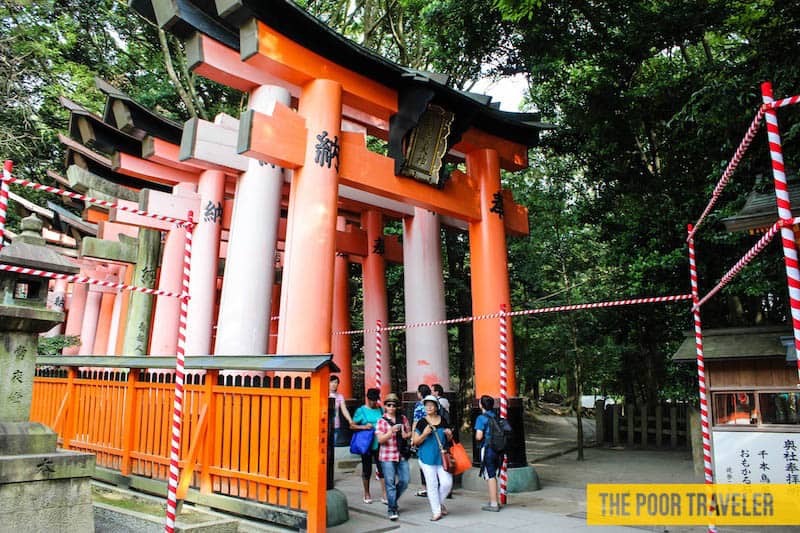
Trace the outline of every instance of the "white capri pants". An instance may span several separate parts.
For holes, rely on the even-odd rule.
[[[420,461],[419,464],[423,472],[425,479],[427,491],[427,495],[433,516],[441,514],[441,509],[442,503],[451,491],[453,483],[453,476],[444,469],[442,465],[428,465]]]

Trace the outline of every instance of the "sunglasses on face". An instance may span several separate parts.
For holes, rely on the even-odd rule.
[[[395,407],[398,405],[394,403],[386,403],[385,406],[388,407]]]

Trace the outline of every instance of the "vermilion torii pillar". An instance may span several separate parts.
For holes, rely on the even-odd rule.
[[[469,176],[478,181],[481,219],[470,223],[469,228],[473,315],[497,313],[502,303],[510,307],[510,294],[505,233],[502,206],[499,161],[497,151],[490,149],[479,149],[467,154],[467,169]],[[475,358],[475,393],[478,398],[485,394],[500,397],[499,319],[476,320],[473,324],[473,338]],[[508,332],[508,397],[517,396],[512,327],[509,319]]]
[[[374,329],[379,319],[384,327],[388,324],[388,308],[385,271],[385,245],[383,217],[379,211],[369,210],[362,214],[362,223],[367,233],[368,252],[362,263],[362,277],[364,293],[363,304],[364,327],[368,330]],[[377,386],[376,366],[377,368],[376,349],[377,339],[374,331],[364,335],[364,390]],[[382,398],[392,391],[390,360],[390,350],[387,331],[380,331],[382,349],[380,354],[381,372],[380,390]]]
[[[337,252],[334,266],[333,331],[346,331],[350,329],[349,282],[349,260],[346,254]],[[351,339],[349,335],[339,335],[333,334],[332,341],[333,361],[340,370],[338,376],[340,380],[338,391],[346,398],[352,398],[352,352]],[[337,221],[337,231],[346,231],[345,218],[340,216]]]
[[[194,215],[196,224],[194,232],[193,245],[194,251],[191,260],[191,273],[189,291],[190,295],[187,316],[186,355],[211,355],[212,328],[215,321],[216,293],[220,240],[223,212],[225,173],[215,170],[206,170],[199,175],[197,188],[200,199],[201,212]]]
[[[250,158],[247,170],[238,179],[234,204],[220,307],[215,350],[216,355],[255,355],[268,353],[270,328],[265,326],[270,320],[272,290],[275,279],[274,260],[281,207],[281,192],[283,184],[283,171],[280,167]],[[289,92],[283,88],[272,86],[261,86],[250,93],[249,108],[270,115],[276,101],[288,106],[290,102]]]
[[[336,230],[340,137],[342,98],[342,87],[338,82],[318,78],[304,85],[300,98],[298,112],[306,121],[305,153],[303,166],[294,173],[290,194],[281,300],[281,308],[277,351],[281,354],[331,353],[334,260],[336,248]]]
[[[442,273],[440,225],[439,216],[425,209],[415,208],[413,217],[405,217],[403,238],[405,314],[407,323],[417,323],[444,320],[446,316],[444,285]],[[448,340],[446,325],[419,328],[410,328],[405,331],[406,339],[407,387],[410,391],[415,391],[417,386],[423,383],[430,385],[437,383],[442,384],[445,390],[449,390]]]
[[[116,289],[111,289],[103,287],[97,287],[102,294],[95,337],[92,352],[95,355],[111,355],[108,351],[109,340],[112,335],[113,314],[116,300],[120,297],[120,292]],[[106,281],[110,281],[115,283],[119,282],[119,265],[109,265]]]
[[[153,319],[153,323],[160,326],[153,329],[151,336],[149,354],[160,356],[173,355],[177,353],[178,330],[180,307],[180,299],[174,297],[158,296],[156,301]],[[158,287],[162,290],[178,293],[182,291],[183,260],[186,237],[185,229],[173,224],[168,224],[164,241]],[[191,202],[194,212],[199,213],[199,203],[196,192],[196,187],[192,184],[178,184],[173,189],[173,195],[185,198],[187,202]],[[180,209],[188,214],[188,209]],[[185,214],[178,218],[186,218]],[[145,219],[140,222],[146,224]],[[151,222],[157,222],[154,218]]]
[[[79,336],[81,332],[86,306],[88,294],[88,285],[85,284],[73,283],[69,304],[69,311],[64,331],[65,336]],[[80,349],[80,345],[76,346],[65,347],[62,351],[63,355],[77,355]]]

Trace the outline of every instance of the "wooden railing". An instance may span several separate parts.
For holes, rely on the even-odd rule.
[[[596,430],[596,439],[599,444],[618,446],[649,448],[686,448],[691,446],[691,440],[689,424],[688,406],[684,403],[649,405],[620,404],[603,406],[603,400],[598,400],[595,410]]]
[[[270,357],[187,357],[181,447],[181,470],[178,497],[183,500],[191,487],[203,494],[221,494],[305,512],[308,531],[324,531],[325,523],[328,399],[330,356],[274,356]],[[54,428],[63,448],[96,453],[98,466],[119,471],[121,475],[167,480],[169,469],[169,448],[174,383],[168,368],[175,362],[170,358],[144,357],[50,357],[37,359],[31,419]],[[220,376],[222,365],[226,369],[293,373],[291,377],[264,377]]]

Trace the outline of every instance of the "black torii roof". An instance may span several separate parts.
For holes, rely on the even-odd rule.
[[[442,104],[456,115],[456,122],[462,122],[464,128],[472,126],[501,138],[532,147],[538,143],[539,131],[550,126],[541,123],[539,113],[515,113],[498,110],[488,96],[465,92],[447,86],[446,76],[418,71],[400,66],[349,40],[334,31],[293,2],[286,0],[152,0],[129,0],[129,6],[145,17],[184,39],[198,31],[240,52],[239,25],[253,17],[306,48],[344,67],[364,75],[399,92],[423,88],[433,92],[432,102]]]
[[[115,101],[123,102],[130,115],[130,122],[124,125],[121,129],[140,140],[146,135],[157,137],[173,144],[180,145],[182,136],[183,124],[165,117],[140,104],[125,93],[104,80],[97,77],[95,81],[98,89],[104,93],[107,97],[103,114],[103,119],[106,123],[114,125],[115,121],[113,111],[113,105]]]

